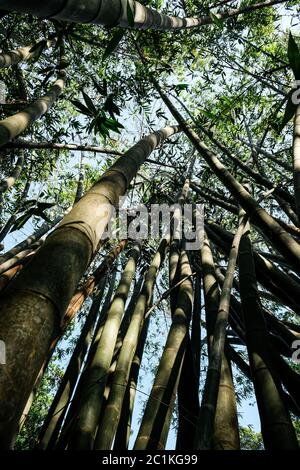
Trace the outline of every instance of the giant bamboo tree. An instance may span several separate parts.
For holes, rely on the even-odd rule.
[[[208,15],[198,18],[179,18],[161,14],[155,10],[146,7],[134,0],[123,1],[121,0],[102,0],[100,5],[100,0],[92,4],[85,2],[75,6],[74,2],[62,0],[59,3],[49,2],[45,5],[40,5],[37,0],[31,0],[31,2],[25,5],[19,0],[12,1],[2,0],[0,6],[3,10],[16,11],[34,14],[40,17],[51,17],[67,21],[98,24],[107,26],[112,25],[126,28],[131,27],[138,29],[152,29],[165,31],[170,30],[175,30],[199,27],[213,22],[213,18]],[[230,9],[226,12],[215,15],[221,20],[233,17],[282,2],[284,0],[267,0],[267,1],[236,9]],[[128,7],[131,13],[128,13]]]
[[[49,109],[56,101],[62,93],[64,89],[66,80],[66,73],[67,59],[65,55],[65,51],[62,42],[60,49],[60,56],[58,66],[58,76],[56,81],[51,88],[48,93],[18,113],[5,119],[0,122],[0,147],[16,137],[25,130],[39,118],[49,110]]]
[[[214,429],[214,422],[218,397],[222,364],[222,360],[224,353],[224,348],[226,332],[226,327],[228,319],[231,291],[235,267],[238,253],[239,245],[247,219],[245,213],[241,210],[239,225],[238,229],[233,240],[230,252],[226,274],[221,294],[215,323],[207,376],[199,415],[197,431],[195,439],[195,447],[201,449],[210,449],[212,444],[212,440]],[[225,383],[225,376],[228,375],[228,365],[224,359],[222,374],[222,378]],[[221,385],[227,385],[226,383]]]
[[[244,315],[247,338],[247,344],[251,367],[258,403],[261,418],[262,430],[265,445],[267,449],[298,449],[298,444],[291,421],[282,398],[282,390],[279,378],[268,356],[268,336],[262,314],[257,290],[254,266],[249,235],[249,224],[245,228],[240,247],[240,259],[239,257],[241,295],[242,305]]]
[[[220,377],[215,415],[213,435],[211,446],[214,449],[230,450],[239,449],[239,444],[236,403],[235,394],[229,362],[224,350],[221,362]],[[210,359],[212,356],[212,352],[214,345],[214,333],[218,315],[220,300],[220,295],[214,261],[207,235],[206,234],[201,251],[201,264],[203,272],[203,279],[205,302],[206,317],[207,343]]]

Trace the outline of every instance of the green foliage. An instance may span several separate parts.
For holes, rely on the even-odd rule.
[[[288,47],[288,56],[289,62],[294,74],[296,80],[298,79],[299,81],[300,77],[300,51],[299,47],[294,38],[291,32],[290,32],[289,36]]]
[[[96,108],[91,98],[82,90],[82,93],[86,106],[77,100],[71,100],[72,103],[78,110],[80,112],[91,119],[87,127],[88,133],[94,132],[95,136],[98,133],[102,135],[104,138],[109,137],[109,131],[111,130],[119,134],[121,129],[125,127],[115,119],[114,114],[120,115],[120,111],[118,107],[113,100],[113,95],[109,95],[106,100],[103,108]],[[108,111],[111,117],[109,119],[106,115],[105,111]]]
[[[210,12],[210,16],[214,24],[215,24],[219,27],[217,28],[223,29],[224,25],[222,20],[215,15],[214,13]]]
[[[58,366],[53,364],[50,367],[43,377],[32,405],[30,411],[18,436],[15,447],[16,450],[20,450],[33,449],[37,442],[37,438],[39,430],[46,416],[54,395],[54,392],[58,383],[62,376],[62,371]]]
[[[21,229],[32,216],[40,217],[47,222],[51,224],[51,221],[45,212],[45,210],[53,207],[56,203],[42,202],[34,200],[28,200],[24,202],[23,212],[24,212],[21,216],[17,218],[11,229],[11,232]]]
[[[253,450],[257,451],[260,450],[264,450],[263,442],[261,433],[257,432],[254,431],[252,426],[248,426],[250,427],[241,427],[240,430],[240,440],[241,450]]]
[[[103,61],[105,61],[117,48],[119,44],[125,35],[126,33],[126,31],[122,29],[121,29],[119,30],[118,30],[114,33],[105,50],[103,54]]]
[[[254,451],[264,450],[264,446],[262,436],[260,432],[255,432],[252,425],[247,426],[249,427],[240,427],[240,438],[241,450],[256,450]],[[293,423],[295,429],[299,444],[300,446],[300,424],[299,420],[294,420]]]

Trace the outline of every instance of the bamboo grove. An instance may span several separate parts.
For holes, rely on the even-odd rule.
[[[297,450],[299,446],[300,392],[300,90],[300,67],[299,8],[296,1],[273,0],[244,2],[97,0],[0,0],[0,113],[1,180],[0,185],[0,311],[0,449],[27,448],[38,450],[153,450],[169,448],[180,450],[239,450],[244,448],[240,411],[250,395],[257,407],[264,450]],[[171,227],[156,240],[142,231],[141,205],[149,209],[155,205],[171,205]],[[186,220],[182,209],[189,204],[198,248],[189,249],[189,239],[180,236]],[[123,216],[139,230],[140,237],[122,237]],[[112,222],[115,232],[103,237]],[[205,215],[199,213],[198,204],[203,204]],[[126,202],[118,208],[120,197]]]

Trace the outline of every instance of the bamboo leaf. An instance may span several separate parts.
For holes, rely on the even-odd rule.
[[[113,119],[115,114],[119,116],[120,114],[120,110],[118,106],[113,102],[113,97],[114,96],[110,95],[109,96],[105,102],[104,107],[104,109],[106,112],[107,110]]]
[[[289,121],[294,117],[296,110],[296,106],[292,101],[290,96],[287,101],[287,102],[283,119],[282,120],[278,127],[278,132],[280,133]]]
[[[55,202],[51,203],[52,202],[38,202],[37,204],[38,208],[42,210],[42,211],[46,209],[48,209],[54,206],[55,204]]]
[[[131,7],[129,0],[127,0],[127,15],[128,23],[130,27],[134,27],[134,13]]]
[[[208,111],[203,109],[199,109],[200,112],[206,117],[210,119],[214,120],[216,116],[212,113]]]
[[[82,92],[83,97],[88,109],[93,115],[97,113],[97,110],[94,105],[90,97],[83,91]]]
[[[179,84],[175,85],[175,89],[180,90],[187,90],[188,88],[188,84],[182,83],[183,84]]]
[[[290,31],[288,45],[288,54],[289,62],[294,74],[295,78],[296,79],[300,79],[300,51],[298,46],[293,36]]]
[[[44,49],[47,44],[47,41],[45,40],[43,40],[33,45],[29,52],[32,53],[38,50],[39,52],[37,53],[41,54],[42,50]]]
[[[30,210],[17,219],[13,225],[10,231],[10,233],[11,233],[22,228],[30,218],[33,214],[34,209],[30,209]]]
[[[122,30],[120,29],[115,32],[112,38],[109,42],[104,52],[103,56],[103,60],[105,60],[115,51],[126,32],[126,30]]]
[[[80,101],[76,100],[70,100],[73,105],[77,108],[77,110],[85,115],[89,116],[93,116],[93,115],[87,107],[83,105]]]
[[[215,15],[214,13],[210,12],[210,16],[212,20],[212,22],[216,25],[221,29],[223,29],[223,25],[224,27],[222,20]]]
[[[92,80],[96,89],[101,95],[106,96],[107,96],[107,86],[106,88],[101,86],[93,77]]]

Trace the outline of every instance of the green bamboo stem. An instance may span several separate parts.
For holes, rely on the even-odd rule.
[[[288,412],[284,402],[282,389],[278,372],[274,367],[270,353],[271,345],[270,346],[265,321],[261,310],[260,301],[257,291],[257,287],[255,271],[251,245],[249,237],[249,226],[245,226],[244,233],[240,244],[239,261],[240,287],[242,306],[246,330],[247,347],[255,391],[261,422],[262,432],[265,448],[271,450],[275,450],[299,449],[294,429]]]
[[[180,285],[178,291],[177,305],[173,315],[172,322],[163,353],[158,368],[149,398],[145,410],[137,437],[134,446],[134,450],[150,450],[163,449],[167,439],[172,410],[174,403],[184,357],[193,302],[193,288],[191,278],[191,270],[188,258],[186,252],[182,249],[179,262],[180,266],[180,279],[187,278]]]
[[[85,373],[81,391],[80,401],[77,412],[77,422],[72,434],[69,444],[69,448],[84,449],[92,449],[98,422],[100,416],[102,403],[102,398],[105,388],[109,369],[111,365],[118,334],[125,307],[125,304],[136,269],[138,259],[140,255],[141,247],[139,243],[135,243],[131,251],[125,268],[122,274],[121,279],[108,312],[105,324],[99,341],[93,357]]]
[[[100,424],[95,443],[95,449],[99,450],[104,449],[106,450],[111,448],[112,443],[119,421],[121,413],[123,401],[128,383],[131,366],[143,326],[146,312],[151,304],[156,277],[164,259],[166,250],[169,245],[170,241],[169,237],[162,240],[147,272],[141,293],[138,299],[126,334],[121,348],[115,372],[113,377],[111,389],[108,402],[105,409],[104,415]]]

